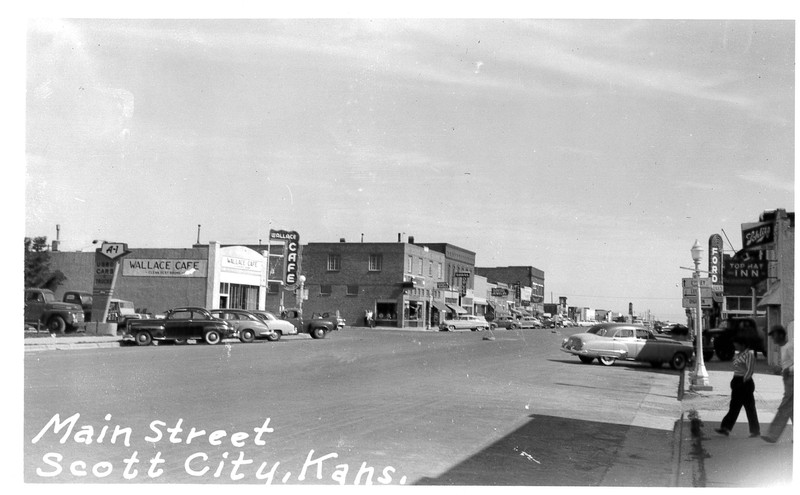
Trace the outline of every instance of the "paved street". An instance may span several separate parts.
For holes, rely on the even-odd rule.
[[[672,431],[679,374],[667,368],[656,370],[647,365],[619,363],[614,366],[586,365],[558,350],[561,338],[580,329],[494,331],[495,340],[485,340],[486,332],[419,332],[349,328],[319,340],[285,340],[275,343],[133,347],[38,352],[25,355],[25,482],[250,483],[295,484],[414,484],[578,486],[670,486],[674,476]],[[62,422],[60,431],[50,420]]]

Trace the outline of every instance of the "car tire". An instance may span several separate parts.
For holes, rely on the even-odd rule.
[[[594,360],[594,358],[593,357],[585,356],[578,356],[580,361],[585,364],[589,364],[593,362]]]
[[[241,342],[246,343],[252,343],[255,339],[255,334],[253,330],[251,329],[245,329],[240,332],[239,338]]]
[[[149,346],[152,342],[152,337],[149,332],[145,331],[140,331],[135,336],[135,340],[138,346]]]
[[[177,338],[173,340],[174,345],[184,345],[187,343],[187,339],[183,338]]]
[[[597,358],[600,363],[605,366],[610,366],[614,364],[616,360],[616,358],[604,356],[601,356]]]
[[[453,325],[451,325],[447,327],[447,330],[453,332],[451,331],[455,331],[455,326]]]
[[[688,362],[687,356],[683,352],[675,353],[670,361],[670,366],[671,368],[679,371],[685,369]]]
[[[204,333],[204,341],[209,345],[216,345],[221,341],[221,337],[219,332],[215,330],[209,330]]]
[[[316,327],[318,328],[311,329],[311,334],[312,338],[317,339],[324,339],[326,335],[326,333],[325,329],[321,327]]]
[[[47,326],[48,330],[52,333],[62,334],[65,333],[67,327],[66,322],[63,317],[57,315],[53,315],[48,321]]]
[[[281,336],[281,333],[279,332],[272,332],[274,333],[268,335],[267,338],[268,341],[272,342],[280,340]]]

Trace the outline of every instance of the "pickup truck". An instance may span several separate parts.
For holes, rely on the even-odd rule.
[[[339,330],[341,324],[339,319],[335,316],[326,318],[321,315],[316,313],[309,320],[304,320],[301,309],[291,308],[283,311],[281,314],[282,319],[291,322],[297,328],[300,333],[305,333],[310,334],[313,339],[322,339],[331,331]]]
[[[743,333],[751,338],[753,349],[756,353],[760,352],[767,356],[768,341],[766,325],[766,318],[762,316],[729,318],[722,321],[719,327],[703,331],[703,358],[707,361],[711,360],[714,354],[722,361],[730,361],[736,354],[732,339],[738,334]]]
[[[150,345],[153,340],[172,341],[176,344],[185,344],[189,340],[203,340],[210,345],[218,344],[222,339],[239,337],[234,326],[223,320],[214,317],[208,310],[198,307],[182,307],[169,310],[165,313],[163,318],[149,319],[129,319],[122,340],[132,341],[141,346]]]
[[[137,312],[133,302],[119,299],[112,298],[109,302],[109,309],[107,318],[107,322],[117,323],[118,331],[125,329],[129,320],[140,319],[145,319],[149,316]]]
[[[85,322],[89,322],[91,319],[93,297],[90,292],[76,291],[68,291],[64,293],[62,300],[66,303],[79,304],[83,309]]]
[[[67,303],[56,301],[54,293],[50,290],[38,288],[25,288],[24,317],[25,323],[36,327],[37,331],[43,326],[53,333],[63,334],[68,331],[76,331],[85,320],[83,308],[77,304]]]

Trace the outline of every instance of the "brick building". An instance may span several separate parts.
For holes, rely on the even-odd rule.
[[[503,283],[513,287],[516,283],[523,287],[530,287],[530,296],[528,297],[521,293],[519,298],[519,305],[535,314],[544,313],[545,275],[543,271],[531,266],[508,266],[506,267],[475,267],[475,274],[486,277],[489,283]]]
[[[363,326],[366,311],[372,311],[378,325],[386,326],[425,327],[436,324],[444,313],[459,311],[447,305],[447,300],[453,298],[452,291],[439,285],[445,282],[446,264],[445,254],[424,246],[404,242],[388,243],[308,243],[302,247],[302,273],[306,277],[305,286],[309,298],[303,303],[304,313],[339,310],[349,325]]]

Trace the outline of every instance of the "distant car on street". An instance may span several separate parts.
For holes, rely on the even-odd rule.
[[[667,362],[673,369],[682,370],[693,357],[693,347],[691,342],[679,341],[665,337],[658,337],[650,330],[638,325],[622,323],[602,323],[592,327],[585,333],[579,333],[566,338],[562,342],[562,351],[578,356],[581,362],[589,364],[596,358],[602,365],[611,366],[617,359],[647,362],[657,368]]]
[[[476,331],[481,331],[489,329],[490,327],[489,323],[485,319],[485,318],[472,315],[464,315],[451,319],[445,319],[440,325],[440,330],[443,331],[469,330]]]
[[[520,318],[515,321],[515,326],[511,328],[542,328],[543,326],[541,322],[537,318],[529,316],[525,316]]]
[[[515,328],[516,323],[516,319],[509,316],[500,316],[495,318],[490,322],[490,326],[492,329],[496,328],[500,328],[511,329]]]
[[[268,327],[265,322],[246,310],[238,309],[212,309],[210,312],[212,316],[219,318],[229,323],[235,327],[237,335],[242,342],[248,343],[252,342],[257,338],[265,338],[270,341],[276,341],[280,339],[280,335],[274,330]]]
[[[265,323],[267,327],[275,332],[279,337],[285,335],[294,335],[298,334],[298,329],[290,322],[279,318],[274,314],[272,312],[260,310],[250,310],[250,312]]]

